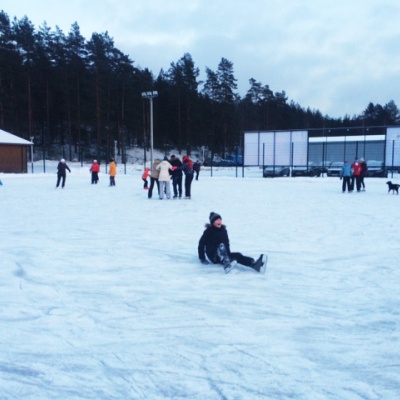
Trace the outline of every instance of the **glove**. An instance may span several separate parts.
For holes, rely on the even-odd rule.
[[[209,265],[210,264],[209,261],[204,259],[205,260],[201,260],[201,263],[204,265]]]

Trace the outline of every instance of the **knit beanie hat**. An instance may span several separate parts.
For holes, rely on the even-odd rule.
[[[209,216],[209,220],[211,225],[218,219],[222,219],[222,218],[218,213],[212,212],[211,212]]]

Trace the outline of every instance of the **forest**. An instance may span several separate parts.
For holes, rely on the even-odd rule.
[[[53,148],[62,149],[64,158],[82,160],[91,158],[104,159],[114,153],[114,145],[123,159],[126,150],[135,146],[148,147],[150,138],[150,101],[142,96],[142,92],[157,91],[158,95],[153,101],[154,147],[161,149],[175,148],[190,155],[192,149],[202,147],[223,155],[242,147],[243,132],[256,130],[319,129],[366,126],[400,125],[400,112],[393,100],[384,105],[369,103],[361,114],[334,119],[289,100],[285,91],[278,92],[253,78],[249,79],[249,88],[244,97],[238,95],[233,62],[223,57],[214,71],[206,67],[204,82],[199,81],[200,72],[189,52],[170,64],[168,70],[161,70],[156,77],[148,68],[137,68],[132,58],[115,47],[113,38],[107,33],[93,33],[89,40],[83,37],[76,21],[66,34],[57,27],[53,29],[44,23],[36,29],[28,17],[10,19],[6,12],[0,11],[0,128],[34,142],[50,157]]]

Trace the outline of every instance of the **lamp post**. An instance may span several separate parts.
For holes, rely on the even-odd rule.
[[[33,167],[34,169],[33,164],[33,143],[34,137],[32,136],[30,137],[31,143],[31,171],[33,175]]]
[[[155,91],[149,91],[147,92],[142,92],[142,97],[148,99],[150,103],[150,167],[152,167],[153,163],[153,98],[157,97],[159,92]]]

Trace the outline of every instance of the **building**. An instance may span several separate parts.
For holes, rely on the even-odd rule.
[[[26,173],[28,166],[28,153],[29,147],[33,145],[33,143],[7,132],[0,130],[0,172],[7,173]]]
[[[244,166],[257,166],[304,167],[308,168],[310,164],[327,166],[334,162],[352,161],[357,157],[373,162],[382,163],[386,170],[397,170],[400,166],[400,127],[359,127],[355,128],[344,128],[274,131],[244,132]]]

